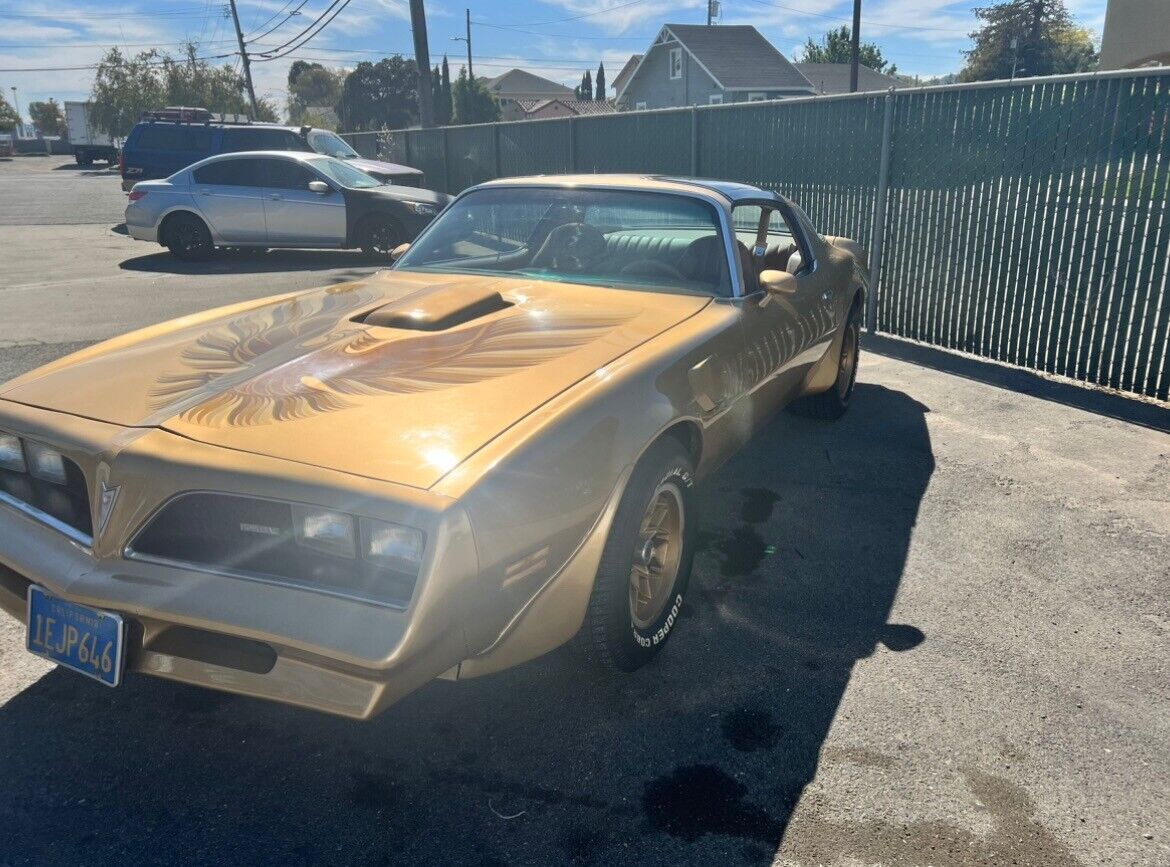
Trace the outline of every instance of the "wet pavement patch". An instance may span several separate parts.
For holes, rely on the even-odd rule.
[[[777,743],[782,733],[781,729],[773,721],[770,713],[763,709],[740,708],[724,715],[721,722],[721,728],[724,739],[735,749],[741,752],[750,752],[763,749],[770,749]]]
[[[650,826],[659,831],[693,842],[706,834],[730,835],[754,839],[774,846],[782,835],[782,827],[764,810],[744,800],[746,787],[717,767],[709,765],[694,765],[677,768],[670,774],[646,783],[643,798],[643,812]]]
[[[740,517],[745,523],[755,524],[765,522],[771,517],[775,503],[779,501],[780,497],[777,493],[769,489],[751,487],[740,490],[740,492],[744,499],[741,508]]]
[[[726,577],[741,577],[751,575],[762,561],[770,552],[770,548],[752,525],[744,524],[732,531],[730,535],[719,541],[716,547],[722,555],[719,568],[722,575]]]

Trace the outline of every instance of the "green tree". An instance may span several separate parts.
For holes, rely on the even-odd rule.
[[[88,118],[95,129],[117,137],[126,137],[143,112],[165,106],[164,89],[159,71],[160,54],[156,49],[144,52],[129,58],[116,48],[112,48],[103,57],[96,71],[90,99],[93,104]]]
[[[342,90],[339,113],[344,130],[355,131],[405,128],[417,121],[418,116],[416,67],[414,61],[395,55],[374,63],[362,61],[346,77]]]
[[[66,120],[62,107],[56,100],[51,98],[47,101],[38,101],[30,102],[28,106],[28,114],[33,124],[42,136],[67,136]]]
[[[448,60],[445,54],[441,66],[441,83],[444,105],[447,107],[445,113],[446,123],[450,123],[453,115],[453,91]]]
[[[596,77],[595,94],[594,99],[597,101],[605,101],[607,97],[606,79],[603,61],[599,65]]]
[[[1096,67],[1098,56],[1089,33],[1075,24],[1063,0],[1008,0],[992,6],[974,9],[975,14],[983,23],[982,27],[971,35],[975,46],[967,53],[966,63],[958,78],[963,82],[1006,79],[1014,76],[1025,77],[1088,71]]]
[[[458,79],[454,82],[452,101],[454,111],[453,124],[487,123],[499,120],[500,108],[494,97],[479,80],[469,80],[466,67],[461,67]]]
[[[593,96],[593,85],[590,71],[586,70],[583,75],[580,85],[576,89],[576,98],[580,100],[592,100]]]
[[[303,61],[296,61],[290,70],[288,85],[288,114],[289,122],[295,124],[309,123],[305,119],[305,115],[309,108],[317,107],[334,109],[340,101],[344,81],[346,73],[342,70],[330,69],[319,63],[307,63]]]
[[[20,122],[20,118],[11,104],[6,99],[2,93],[0,93],[0,132],[11,133]]]
[[[195,45],[189,43],[178,58],[152,49],[129,58],[115,48],[109,50],[99,63],[90,97],[94,107],[89,117],[96,129],[118,137],[126,136],[144,111],[155,110],[170,105],[198,106],[214,112],[251,114],[244,79],[228,65],[216,66],[198,57]],[[274,104],[262,98],[258,103],[256,120],[275,121],[277,117]]]
[[[809,37],[799,60],[808,63],[839,63],[850,64],[852,60],[852,35],[850,26],[842,25],[841,27],[829,30],[818,44]],[[871,69],[891,75],[896,74],[896,65],[890,64],[884,59],[881,49],[874,43],[862,42],[859,47],[859,63]]]

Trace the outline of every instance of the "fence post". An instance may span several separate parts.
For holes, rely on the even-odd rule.
[[[874,207],[870,262],[871,277],[866,310],[866,328],[869,333],[875,333],[877,328],[877,309],[885,230],[886,205],[892,138],[893,115],[896,97],[893,86],[887,92],[885,99],[883,126],[877,186]]]
[[[413,167],[412,165],[411,144],[411,137],[408,131],[404,130],[403,132],[404,148],[404,159],[405,165]]]
[[[493,127],[494,170],[496,179],[502,177],[501,135],[501,128],[499,123],[495,123]]]
[[[690,173],[692,177],[699,177],[699,152],[697,107],[692,106],[690,111],[691,121],[691,144],[690,167]]]
[[[569,159],[569,173],[574,173],[577,171],[576,160],[576,143],[575,116],[571,116],[568,121],[569,127],[568,141]]]
[[[444,191],[451,194],[449,147],[449,143],[448,126],[441,129],[442,152],[444,175]]]

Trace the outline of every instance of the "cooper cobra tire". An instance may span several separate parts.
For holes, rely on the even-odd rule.
[[[585,654],[607,668],[630,672],[644,665],[657,654],[677,623],[691,571],[697,520],[694,505],[694,465],[689,453],[674,437],[665,437],[649,449],[634,469],[618,507],[600,563],[586,617],[575,643]]]
[[[374,214],[367,218],[361,226],[360,236],[360,244],[364,254],[368,257],[389,261],[391,252],[402,242],[403,232],[400,225],[392,217],[381,214]]]
[[[845,327],[838,363],[837,377],[832,387],[824,392],[804,397],[791,404],[791,410],[799,415],[826,420],[835,420],[841,417],[848,409],[855,386],[860,353],[861,315],[861,304],[855,303],[851,309]]]
[[[175,257],[185,261],[200,261],[209,258],[215,250],[210,233],[203,221],[192,214],[184,213],[177,213],[168,218],[163,228],[163,242]]]

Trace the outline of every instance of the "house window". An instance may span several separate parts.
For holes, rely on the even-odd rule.
[[[635,104],[635,110],[639,110],[639,111],[647,109],[647,101],[637,101]]]
[[[747,96],[747,102],[764,101],[767,99],[767,94],[763,92],[749,92]]]
[[[713,94],[709,96],[709,104],[714,105],[723,103],[723,93]]]
[[[678,48],[671,48],[669,51],[669,76],[671,80],[682,79],[683,71],[682,48]]]

